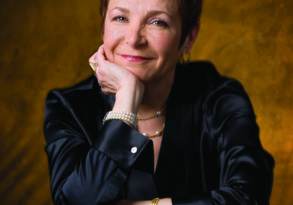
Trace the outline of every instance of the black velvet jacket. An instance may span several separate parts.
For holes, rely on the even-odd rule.
[[[252,106],[246,93],[240,83],[233,79],[221,76],[212,65],[206,62],[196,62],[177,66],[173,87],[167,101],[165,129],[156,170],[154,170],[153,142],[120,120],[111,120],[102,125],[102,120],[106,112],[111,110],[115,100],[114,96],[106,95],[102,93],[94,76],[70,88],[53,90],[49,92],[46,101],[44,130],[46,141],[45,149],[48,156],[52,194],[55,204],[64,205],[79,205],[112,204],[117,200],[125,199],[136,200],[149,200],[155,197],[171,197],[173,205],[221,205],[246,205],[251,204],[268,205],[272,186],[274,159],[263,149],[259,139],[259,131]]]

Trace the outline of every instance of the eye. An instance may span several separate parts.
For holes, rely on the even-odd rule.
[[[168,26],[167,22],[163,21],[165,20],[158,19],[154,19],[150,21],[150,24],[156,25],[163,28],[169,27]]]
[[[127,22],[127,18],[123,16],[116,16],[111,20],[115,21],[120,22]]]

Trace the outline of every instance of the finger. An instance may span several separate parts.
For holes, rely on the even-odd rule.
[[[116,88],[111,84],[107,82],[109,81],[101,80],[100,78],[99,82],[100,86],[104,88],[107,88],[113,91],[114,93],[116,90]]]
[[[102,79],[99,79],[98,81],[100,86],[102,90],[105,89],[106,89],[110,92],[112,93],[116,93],[117,91],[116,87],[109,83],[107,83],[109,82]]]
[[[101,87],[101,91],[104,93],[109,94],[115,94],[116,93],[115,90],[111,89],[107,87]]]
[[[110,93],[116,93],[117,89],[113,86],[109,84],[108,83],[105,87],[108,89],[110,89],[108,90],[112,92]]]
[[[106,62],[106,59],[105,54],[104,47],[105,46],[101,45],[98,50],[97,53],[96,57],[99,63],[101,63],[102,67]]]

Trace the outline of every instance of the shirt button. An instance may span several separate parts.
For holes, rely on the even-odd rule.
[[[137,147],[132,147],[131,149],[131,153],[136,153],[137,151]]]

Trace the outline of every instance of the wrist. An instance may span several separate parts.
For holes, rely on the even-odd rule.
[[[134,128],[136,128],[137,124],[136,115],[134,113],[128,112],[123,112],[109,111],[109,113],[108,111],[104,117],[103,121],[103,125],[107,120],[116,119],[124,121],[125,123]]]
[[[169,198],[160,198],[157,205],[172,205],[172,200],[169,196]],[[152,203],[148,204],[151,205],[151,204]]]
[[[119,112],[127,112],[136,114],[137,113],[137,109],[134,100],[130,97],[127,96],[129,95],[117,95],[116,93],[116,97],[114,105],[112,111]]]
[[[118,111],[131,112],[136,114],[138,109],[138,107],[141,102],[143,96],[144,90],[144,86],[139,80],[133,79],[135,80],[130,80],[121,87],[116,93],[116,98],[115,103],[113,109],[113,111]]]

